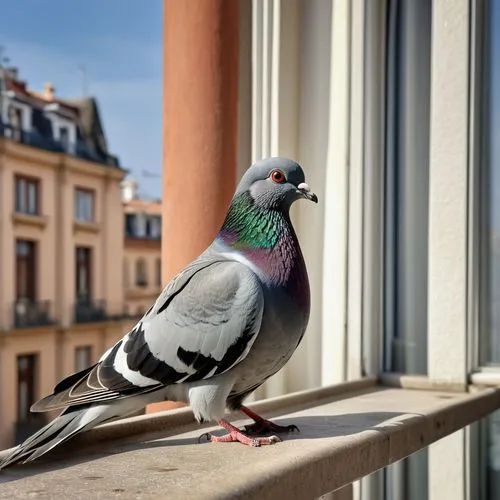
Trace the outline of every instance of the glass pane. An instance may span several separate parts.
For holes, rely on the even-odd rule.
[[[16,211],[21,212],[25,212],[25,193],[26,183],[24,179],[17,179],[16,182]]]
[[[481,148],[481,168],[480,172],[481,186],[480,206],[481,243],[479,264],[480,268],[480,297],[479,308],[480,330],[480,365],[500,366],[500,0],[490,0],[485,4],[484,27],[482,31],[484,38],[482,67],[483,84],[481,90],[482,105]],[[481,500],[491,500],[500,498],[500,410],[491,415],[482,423],[483,437],[481,453],[487,462],[481,484]]]
[[[481,342],[481,364],[500,364],[500,0],[491,0],[488,4],[489,11],[485,17],[484,75],[483,108],[483,138],[481,179],[483,196],[481,196],[483,203],[481,216],[482,230],[482,243],[480,264],[481,268],[480,324],[482,333]]]
[[[27,212],[31,214],[36,214],[37,212],[37,198],[36,200],[37,195],[36,190],[37,192],[37,187],[36,183],[32,181],[28,183],[28,205]]]
[[[428,193],[429,171],[431,35],[432,0],[401,0],[397,2],[389,2],[387,85],[386,252],[385,327],[385,370],[415,374],[427,374],[427,278],[428,256]],[[428,453],[426,449],[385,469],[385,499],[390,500],[425,500],[428,496]]]

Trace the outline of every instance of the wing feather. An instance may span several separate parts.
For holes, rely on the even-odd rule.
[[[259,332],[264,306],[263,292],[257,276],[245,265],[236,261],[199,258],[169,283],[155,303],[131,331],[103,356],[96,365],[66,378],[57,385],[52,394],[34,404],[31,411],[47,411],[64,407],[105,401],[153,391],[170,384],[195,381],[221,374],[232,368],[246,356]]]

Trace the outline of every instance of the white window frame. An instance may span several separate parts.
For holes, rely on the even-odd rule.
[[[9,124],[9,118],[8,113],[11,106],[21,111],[21,122],[22,130],[27,132],[31,132],[31,115],[32,111],[29,105],[18,101],[14,99],[14,95],[12,91],[8,91],[3,94],[2,116],[2,120],[4,124]]]
[[[63,117],[59,115],[54,112],[48,112],[46,115],[50,120],[52,124],[53,134],[54,139],[58,141],[61,139],[60,132],[60,128],[64,127],[68,129],[68,148],[67,152],[74,152],[76,143],[76,124],[71,120]]]

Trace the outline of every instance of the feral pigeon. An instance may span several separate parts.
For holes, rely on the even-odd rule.
[[[295,426],[283,427],[264,419],[242,404],[244,399],[284,366],[300,343],[307,326],[310,310],[310,291],[305,263],[289,214],[291,204],[302,197],[317,203],[317,197],[306,184],[303,171],[299,164],[286,158],[274,157],[256,162],[247,170],[238,186],[221,229],[209,248],[170,281],[154,304],[130,332],[104,354],[95,365],[67,377],[56,386],[53,393],[37,402],[30,408],[34,413],[63,409],[54,420],[15,448],[0,464],[0,469],[16,463],[32,461],[81,432],[140,410],[150,403],[167,400],[188,402],[198,422],[214,421],[228,431],[224,436],[204,435],[211,442],[239,442],[253,447],[280,441],[276,435],[255,436],[261,431],[277,433],[295,430]],[[242,431],[223,418],[226,409],[241,411],[256,423]]]

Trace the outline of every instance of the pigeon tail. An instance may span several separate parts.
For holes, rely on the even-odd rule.
[[[104,405],[94,405],[90,404],[83,407],[70,407],[65,410],[56,418],[22,443],[15,447],[11,453],[0,462],[0,470],[18,463],[24,463],[32,461],[47,453],[55,447],[71,438],[77,433],[91,428],[110,419],[116,418],[116,411],[113,411],[111,416],[109,410],[112,405],[108,404]]]

